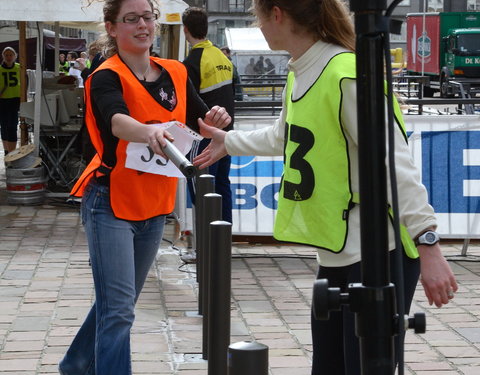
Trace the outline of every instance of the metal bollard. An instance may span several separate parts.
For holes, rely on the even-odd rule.
[[[202,236],[202,242],[201,246],[202,252],[202,299],[203,297],[202,306],[203,317],[202,356],[204,360],[208,359],[208,343],[209,299],[210,262],[211,245],[208,230]],[[201,211],[201,220],[204,224],[205,229],[209,230],[209,224],[222,218],[222,195],[214,193],[209,193],[202,196],[202,207],[206,208]]]
[[[209,302],[208,343],[208,375],[225,375],[227,372],[227,356],[230,339],[230,319],[231,297],[231,247],[232,243],[231,228],[231,223],[223,221],[210,222],[210,242],[211,246],[210,261]]]
[[[228,351],[228,370],[227,375],[268,375],[268,346],[257,342],[252,342],[244,341],[235,343],[229,346]]]
[[[201,213],[203,209],[202,205],[203,201],[201,198],[206,194],[214,192],[214,176],[209,174],[204,174],[197,177],[195,183],[195,243],[197,259],[196,264],[197,275],[196,276],[199,285],[198,300],[198,312],[201,316],[203,313],[203,287],[202,283],[203,277],[203,250],[202,248],[203,240],[202,236],[208,235],[208,227],[201,221]]]

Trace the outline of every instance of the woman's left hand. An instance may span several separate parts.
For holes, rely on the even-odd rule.
[[[228,126],[231,122],[231,117],[228,113],[225,108],[218,106],[213,106],[206,114],[203,120],[206,125],[212,126],[219,129],[222,129]]]
[[[458,286],[452,271],[448,263],[442,254],[438,243],[432,246],[420,245],[418,249],[420,255],[421,269],[421,282],[423,286],[430,305],[434,304],[438,307],[448,303],[450,299],[454,298],[454,293],[458,290]]]

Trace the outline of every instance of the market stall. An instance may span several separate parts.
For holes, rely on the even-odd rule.
[[[7,21],[28,21],[37,22],[37,27],[41,36],[43,28],[43,23],[56,23],[56,37],[54,43],[57,60],[60,41],[58,33],[58,25],[73,27],[100,30],[103,19],[103,2],[99,0],[88,1],[84,0],[24,0],[20,2],[1,2],[0,7],[0,19]],[[184,2],[179,0],[158,0],[161,15],[160,22],[167,24],[181,24],[181,14],[188,5]],[[43,94],[34,96],[34,141],[37,155],[39,151],[42,110],[46,108],[44,104],[48,101]],[[44,51],[44,38],[37,38],[35,73],[35,91],[42,94],[43,68],[42,70],[43,58],[41,51]],[[178,50],[183,52],[185,42],[179,44]]]

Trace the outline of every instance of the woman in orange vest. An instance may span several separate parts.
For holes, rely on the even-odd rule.
[[[127,168],[126,164],[131,156],[126,149],[130,142],[145,143],[153,153],[163,156],[161,145],[165,145],[165,138],[172,140],[171,135],[160,127],[148,124],[161,123],[176,120],[198,130],[198,123],[224,128],[232,121],[224,108],[214,107],[209,110],[196,93],[192,84],[188,81],[186,69],[179,61],[149,57],[149,48],[152,44],[158,14],[150,0],[105,0],[104,20],[107,33],[105,41],[106,60],[90,75],[85,84],[86,122],[92,142],[97,152],[72,191],[72,195],[82,196],[81,216],[87,236],[96,296],[96,301],[59,366],[59,373],[66,375],[94,374],[109,375],[131,375],[130,344],[130,330],[134,320],[134,306],[159,247],[163,232],[165,216],[174,210],[177,178]]]

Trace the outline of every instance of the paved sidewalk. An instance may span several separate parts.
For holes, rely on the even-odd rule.
[[[57,364],[83,320],[94,298],[85,235],[79,222],[78,207],[66,205],[62,200],[48,200],[41,206],[12,206],[5,203],[5,177],[0,169],[0,375],[57,374]],[[310,375],[311,341],[309,328],[311,289],[317,267],[311,250],[303,246],[237,244],[233,248],[234,258],[232,265],[231,342],[255,339],[269,346],[270,375]],[[173,240],[173,223],[166,227],[166,235],[137,306],[132,338],[133,374],[160,374],[207,375],[207,363],[201,359],[201,318],[197,314],[197,288],[194,265],[183,265],[178,254],[186,249],[181,241],[173,248],[169,242]],[[480,375],[480,246],[471,244],[466,260],[451,262],[461,288],[452,303],[441,309],[429,307],[419,285],[412,311],[424,311],[427,316],[428,332],[422,336],[407,332],[406,347],[406,374],[451,375],[455,374]],[[444,246],[446,255],[453,257],[461,253],[461,243]]]

